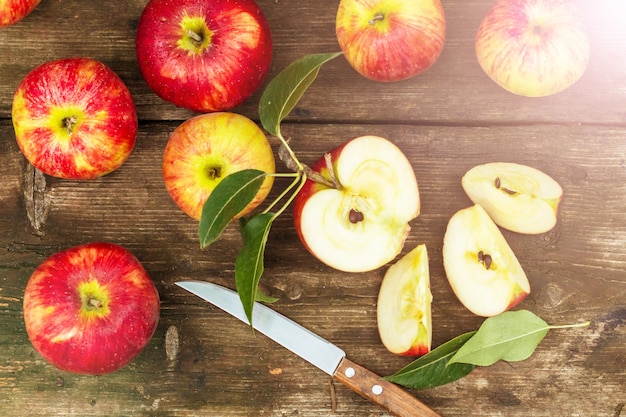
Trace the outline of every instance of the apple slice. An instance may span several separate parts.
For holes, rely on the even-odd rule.
[[[526,275],[512,250],[497,226],[481,205],[475,205],[459,211],[450,218],[444,237],[443,246],[443,263],[448,280],[454,292],[463,305],[473,313],[480,316],[489,317],[502,313],[520,303],[530,292],[530,286]]]
[[[521,164],[502,162],[495,162],[476,166],[468,171],[462,179],[462,185],[469,198],[476,204],[481,205],[497,225],[515,232],[529,234],[537,234],[549,231],[556,225],[558,208],[563,192],[561,187],[553,178],[534,168]]]
[[[430,351],[432,340],[432,327],[431,312],[432,294],[430,290],[430,281],[427,250],[425,245],[421,244],[405,255],[388,269],[384,277],[379,291],[377,309],[377,321],[380,338],[385,347],[392,353],[408,356],[414,356],[426,354]]]
[[[401,251],[410,229],[409,222],[420,213],[420,201],[417,181],[412,166],[401,150],[389,140],[376,136],[364,136],[350,140],[332,151],[310,168],[335,186],[318,183],[309,178],[294,201],[294,221],[299,237],[309,252],[331,267],[348,272],[363,272],[378,268],[394,259]]]

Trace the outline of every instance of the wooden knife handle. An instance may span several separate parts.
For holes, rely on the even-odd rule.
[[[376,374],[357,364],[345,358],[340,363],[333,376],[337,380],[354,391],[386,409],[396,416],[401,417],[441,417],[441,416],[398,385],[384,380]]]

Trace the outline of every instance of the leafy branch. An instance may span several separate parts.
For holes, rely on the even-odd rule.
[[[468,375],[477,366],[489,366],[500,360],[511,362],[524,360],[532,355],[549,330],[554,329],[574,328],[588,326],[589,322],[565,325],[549,325],[543,320],[528,310],[506,312],[486,319],[477,331],[466,333],[445,343],[396,372],[385,379],[408,388],[419,389],[431,388],[449,383]]]
[[[307,89],[317,77],[322,65],[340,55],[339,53],[331,53],[306,55],[293,62],[281,72],[268,84],[261,97],[259,105],[259,114],[262,126],[266,131],[280,140],[279,157],[293,173],[273,174],[251,169],[239,171],[226,177],[220,182],[209,196],[203,208],[198,230],[201,249],[205,248],[217,240],[233,218],[245,208],[254,199],[266,176],[283,177],[294,179],[265,210],[248,218],[239,219],[239,228],[243,244],[235,262],[235,278],[236,288],[249,322],[252,323],[254,301],[273,302],[277,300],[260,292],[259,284],[264,268],[264,253],[272,223],[291,203],[308,179],[330,186],[335,186],[332,182],[313,171],[307,166],[300,162],[282,134],[280,127],[282,122],[295,107]]]

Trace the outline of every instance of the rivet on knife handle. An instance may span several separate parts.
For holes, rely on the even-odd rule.
[[[333,377],[344,385],[363,396],[388,410],[396,416],[401,417],[442,417],[441,416],[398,385],[382,379],[376,374],[349,360],[344,358],[340,363]]]

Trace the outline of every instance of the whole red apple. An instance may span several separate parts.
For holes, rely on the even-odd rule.
[[[444,12],[440,0],[340,0],[336,19],[336,35],[341,49],[350,65],[363,76],[376,81],[388,82],[404,80],[419,74],[432,66],[438,59],[444,46],[446,25]]]
[[[541,97],[555,94],[564,90],[580,79],[586,70],[590,56],[590,43],[580,10],[574,3],[568,0],[497,0],[488,12],[479,27],[476,39],[476,56],[481,67],[492,80],[503,88],[515,94],[530,97]]]
[[[34,10],[41,0],[0,0],[0,27],[5,27],[16,23],[20,21]]]
[[[99,375],[115,371],[126,365],[142,351],[152,337],[158,323],[160,302],[157,290],[141,263],[126,249],[110,243],[96,242],[70,248],[52,255],[36,268],[29,280],[25,289],[23,310],[27,333],[34,347],[46,360],[59,369],[75,373]]]
[[[200,112],[224,111],[239,105],[259,88],[269,69],[272,55],[272,40],[269,26],[263,13],[253,0],[150,0],[146,6],[139,20],[136,37],[136,52],[140,70],[150,88],[160,97],[178,106]]]
[[[13,124],[18,145],[28,161],[45,174],[61,178],[82,180],[95,178],[112,172],[124,163],[134,147],[138,128],[138,121],[134,103],[129,90],[115,72],[101,62],[88,58],[66,58],[47,62],[30,71],[20,83],[13,98],[12,113]]]
[[[331,151],[310,167],[335,186],[318,183],[309,178],[294,200],[294,223],[299,237],[310,253],[326,264],[338,270],[349,272],[363,272],[378,268],[394,259],[401,251],[410,230],[409,222],[419,215],[420,209],[420,199],[417,181],[412,166],[402,151],[389,140],[376,136],[362,136],[349,141]]]
[[[239,114],[226,112],[215,112],[195,116],[182,123],[171,135],[164,151],[162,171],[166,188],[174,201],[184,212],[196,220],[200,219],[203,207],[212,191],[227,175],[246,169],[256,169],[272,175],[275,171],[275,161],[271,147],[263,131],[251,120]],[[266,198],[273,185],[274,177],[270,175],[266,177],[254,199],[236,218],[248,214]]]

